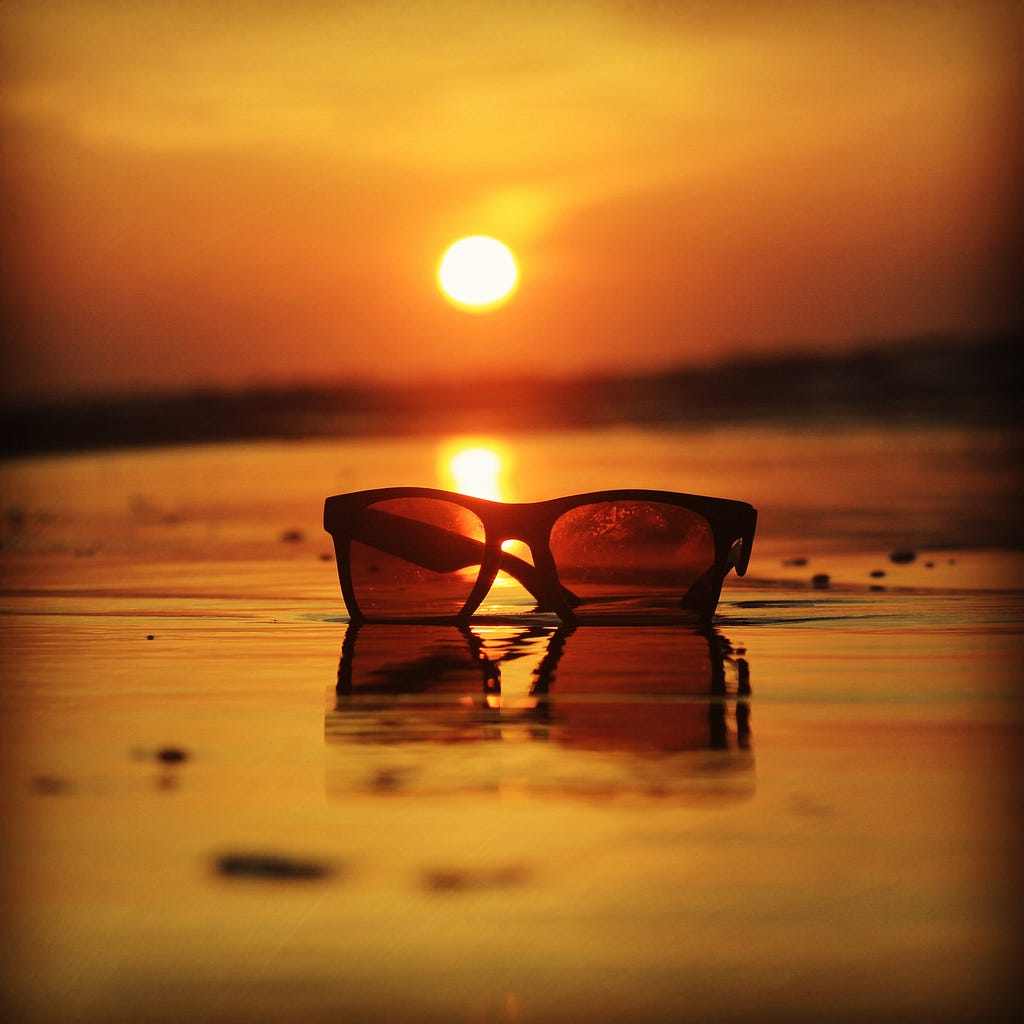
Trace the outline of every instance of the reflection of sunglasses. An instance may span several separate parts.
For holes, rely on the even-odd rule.
[[[391,487],[327,497],[323,525],[334,541],[342,593],[352,621],[452,621],[469,619],[498,579],[515,581],[538,611],[554,611],[564,622],[611,621],[709,620],[716,608],[725,576],[733,568],[743,576],[749,560],[758,512],[749,504],[733,500],[650,490],[607,490],[537,502],[508,504],[431,488]],[[517,541],[527,549],[516,554]]]
[[[566,748],[654,754],[675,751],[749,749],[749,672],[746,660],[721,634],[643,625],[627,631],[598,625],[577,631],[570,627],[465,627],[378,624],[347,627],[338,668],[336,702],[325,723],[328,741],[395,744],[430,740],[446,744],[503,738],[499,725],[527,726],[533,739],[549,739]],[[522,657],[526,672],[512,667]]]

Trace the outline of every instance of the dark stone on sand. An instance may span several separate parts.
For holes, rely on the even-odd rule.
[[[333,560],[333,556],[331,554],[324,552],[318,556],[320,561],[328,562]]]
[[[151,641],[155,639],[155,637],[153,634],[149,634],[145,637],[147,641]]]
[[[870,572],[870,578],[881,578],[886,576],[886,572],[883,570],[877,570],[877,569]]]
[[[820,573],[813,576],[811,580],[812,587],[816,589],[827,589],[830,584],[830,576],[824,573]]]
[[[371,777],[369,784],[371,789],[378,792],[393,792],[398,790],[403,787],[402,774],[400,770],[387,768],[382,768]]]
[[[794,557],[783,561],[783,566],[790,567],[801,567],[808,564],[808,559],[805,557]]]
[[[436,891],[452,891],[467,888],[470,884],[470,876],[465,872],[455,869],[434,869],[427,872],[424,880],[427,888]]]
[[[40,775],[33,778],[30,783],[32,790],[38,794],[51,796],[69,794],[73,788],[71,781],[65,777],[54,775]]]
[[[164,747],[156,751],[156,759],[166,764],[175,764],[185,762],[188,758],[188,753],[183,749],[176,747]]]
[[[221,855],[215,860],[216,869],[219,874],[230,877],[242,877],[275,881],[324,879],[332,873],[332,868],[326,863],[279,854],[243,852],[235,852]]]
[[[303,531],[299,529],[289,529],[282,532],[280,540],[286,543],[295,543],[303,541],[305,536]]]
[[[527,881],[530,873],[524,865],[512,864],[489,869],[435,868],[427,870],[424,874],[424,884],[427,889],[437,892],[453,892],[517,886]]]
[[[887,588],[883,585],[874,584],[869,586],[869,590],[872,592],[884,592]]]
[[[914,551],[907,549],[899,549],[891,553],[889,557],[891,562],[895,564],[908,564],[914,561],[917,556]]]

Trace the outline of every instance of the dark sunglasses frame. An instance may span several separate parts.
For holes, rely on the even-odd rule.
[[[354,535],[362,513],[375,503],[402,498],[430,498],[456,504],[476,514],[485,528],[484,543],[429,524],[377,511],[368,526],[383,540],[383,548],[434,572],[449,572],[472,565],[480,565],[479,575],[460,612],[441,621],[467,622],[489,591],[498,572],[503,570],[520,582],[538,601],[538,611],[551,611],[569,625],[580,621],[573,609],[582,602],[561,584],[549,544],[550,533],[558,518],[575,507],[602,502],[650,501],[675,506],[700,514],[708,523],[714,539],[714,565],[680,598],[680,612],[699,621],[709,621],[716,609],[724,579],[731,568],[743,577],[749,563],[758,512],[748,503],[735,500],[648,489],[620,489],[597,491],[528,503],[505,503],[444,490],[424,487],[387,487],[332,496],[325,499],[324,528],[334,541],[341,590],[352,622],[417,621],[408,617],[368,616],[361,610],[353,587],[349,554],[351,540],[366,538],[367,521],[361,522],[362,538]],[[534,565],[502,550],[501,544],[508,539],[526,543],[532,554]],[[439,621],[425,616],[421,621]]]

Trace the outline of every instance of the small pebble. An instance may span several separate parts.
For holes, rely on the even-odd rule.
[[[895,564],[908,564],[914,561],[917,557],[914,551],[906,549],[901,549],[892,552],[889,557],[891,562]]]
[[[73,787],[70,780],[61,776],[51,775],[40,775],[32,779],[30,785],[34,792],[44,795],[65,795],[71,792]]]
[[[245,877],[269,880],[303,880],[324,878],[332,873],[331,867],[325,863],[276,854],[236,852],[222,855],[215,859],[216,869],[220,874],[231,877]]]
[[[465,872],[454,869],[434,869],[427,872],[424,880],[427,888],[436,891],[450,891],[467,888],[470,883],[470,876]]]
[[[454,868],[436,868],[426,871],[424,875],[424,884],[429,890],[441,892],[452,892],[476,889],[501,888],[519,885],[528,880],[529,872],[523,865],[511,864],[488,870],[478,870]]]
[[[186,751],[177,747],[164,747],[156,751],[156,759],[166,764],[175,764],[184,762],[188,759],[188,755]]]
[[[304,534],[302,530],[298,529],[290,529],[283,531],[280,538],[282,542],[291,543],[301,542],[304,538]]]
[[[399,770],[387,768],[382,768],[371,777],[369,784],[370,788],[379,792],[393,792],[398,790],[403,787],[402,774]]]
[[[155,637],[153,634],[149,634],[145,637],[147,641],[151,641],[155,639]]]
[[[813,576],[811,580],[811,585],[816,589],[827,589],[830,584],[830,575],[822,573]]]
[[[808,561],[807,557],[794,557],[783,561],[782,565],[789,567],[798,567],[807,565]]]
[[[318,556],[320,561],[328,562],[333,561],[334,557],[330,554],[325,552]]]
[[[877,569],[870,572],[870,578],[881,578],[886,576],[886,572],[883,570],[877,570]]]

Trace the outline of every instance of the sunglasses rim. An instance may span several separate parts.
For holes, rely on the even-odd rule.
[[[716,584],[703,617],[710,620],[717,606],[721,586],[730,568],[742,577],[747,570],[757,521],[757,510],[750,504],[739,500],[644,488],[617,488],[586,492],[529,502],[505,502],[438,488],[418,486],[387,486],[332,495],[324,500],[324,529],[334,539],[339,583],[352,622],[469,622],[488,588],[481,585],[487,573],[485,564],[461,611],[451,616],[381,616],[364,614],[354,592],[347,549],[351,538],[351,527],[360,511],[379,502],[405,498],[426,498],[449,502],[473,512],[483,523],[488,550],[508,539],[524,539],[532,548],[535,541],[547,545],[552,527],[562,515],[576,507],[602,502],[625,501],[649,501],[672,505],[698,513],[705,519],[712,533],[715,550],[714,568]],[[564,622],[576,624],[578,619],[568,607],[553,609]]]

